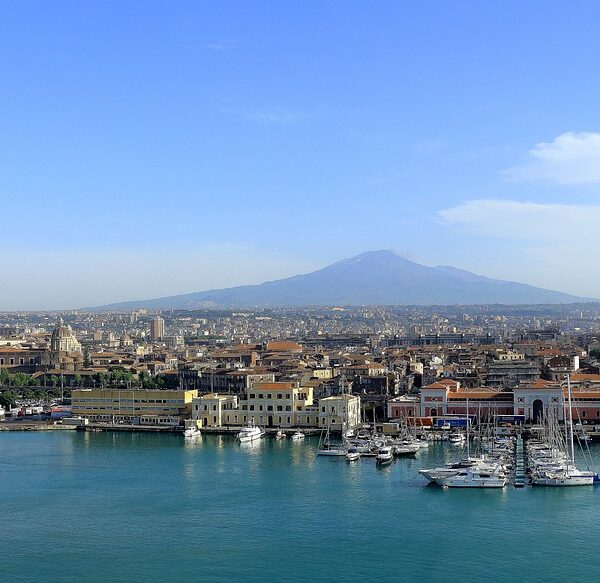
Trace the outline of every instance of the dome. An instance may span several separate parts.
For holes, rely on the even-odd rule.
[[[69,326],[62,325],[58,325],[52,332],[52,339],[56,339],[67,338],[72,336],[72,332]]]

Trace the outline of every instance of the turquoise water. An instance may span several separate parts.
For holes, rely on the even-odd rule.
[[[295,443],[265,439],[256,446],[239,446],[231,437],[205,436],[190,444],[177,435],[113,433],[7,432],[0,434],[0,482],[2,486],[0,537],[2,581],[299,581],[514,581],[563,581],[596,574],[599,487],[563,489],[446,490],[426,486],[417,469],[441,463],[457,451],[452,445],[439,445],[420,451],[418,460],[402,459],[382,470],[366,459],[355,464],[316,456],[316,442]]]

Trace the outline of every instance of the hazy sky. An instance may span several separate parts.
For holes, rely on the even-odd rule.
[[[488,275],[600,298],[597,251],[600,247],[600,36],[600,4],[596,1],[437,1],[195,2],[22,0],[0,3],[0,240],[1,246],[0,309],[76,307],[262,281],[306,271],[367,250],[387,248],[429,265],[448,264]]]

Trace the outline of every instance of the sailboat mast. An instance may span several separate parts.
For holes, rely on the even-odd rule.
[[[571,390],[570,379],[570,375],[567,375],[568,400],[569,414],[569,433],[570,447],[571,451],[570,452],[571,464],[574,464],[574,445],[573,424],[572,407]]]

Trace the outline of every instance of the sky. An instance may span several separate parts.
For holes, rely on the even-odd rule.
[[[596,268],[600,237],[600,35],[600,3],[593,1],[378,1],[151,1],[38,1],[0,2],[0,248],[0,310],[73,308],[265,281],[308,271],[368,250],[388,249],[427,265],[451,265],[487,276],[508,279],[582,295],[600,298],[600,277]]]

